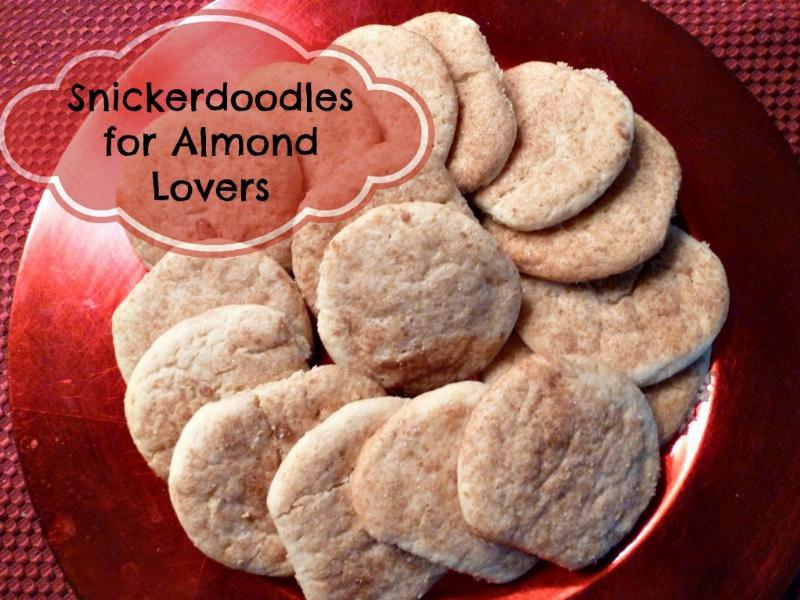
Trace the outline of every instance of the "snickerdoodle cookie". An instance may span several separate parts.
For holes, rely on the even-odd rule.
[[[513,109],[505,91],[502,74],[476,22],[464,16],[443,12],[433,12],[416,17],[401,25],[425,37],[441,55],[448,67],[457,92],[459,105],[458,122],[447,165],[460,190],[470,192],[489,183],[500,171],[508,159],[516,137],[517,124]]]
[[[658,428],[659,440],[662,445],[670,441],[684,425],[691,414],[694,407],[703,395],[703,384],[708,373],[710,360],[710,351],[706,351],[699,359],[686,368],[672,376],[658,383],[642,389],[650,405]]]
[[[487,186],[475,192],[475,204],[500,223],[520,231],[538,230],[557,224],[577,214],[593,202],[611,185],[625,165],[634,138],[634,120],[632,106],[627,98],[600,70],[576,70],[563,63],[527,62],[505,71],[504,81],[517,118],[518,128],[516,142],[508,162],[497,177]]]
[[[447,206],[425,202],[413,202],[373,208],[340,231],[329,244],[321,264],[317,304],[319,309],[318,327],[321,340],[334,361],[370,375],[388,389],[414,395],[479,373],[501,348],[517,320],[520,295],[518,271],[489,234],[475,220]]]
[[[659,472],[658,434],[648,402],[633,382],[623,375],[582,358],[549,358],[533,356],[519,362],[489,386],[466,424],[458,460],[458,491],[464,519],[476,532],[496,542],[529,552],[572,570],[596,562],[629,532],[654,494]]]

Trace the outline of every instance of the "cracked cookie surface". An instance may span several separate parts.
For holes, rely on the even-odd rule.
[[[516,547],[572,570],[594,563],[605,554],[629,532],[654,494],[659,470],[657,429],[647,401],[635,384],[623,375],[579,357],[551,358],[532,356],[520,361],[488,387],[466,426],[458,460],[458,493],[464,518],[476,532],[496,542]]]
[[[351,475],[362,446],[386,420],[407,401],[400,398],[380,397],[352,402],[334,413],[318,426],[306,433],[290,451],[276,473],[269,491],[267,505],[295,570],[295,576],[308,600],[393,599],[397,600],[416,599],[423,595],[446,570],[424,559],[405,552],[393,545],[381,543],[368,534],[353,507]]]
[[[351,401],[384,395],[383,388],[366,377],[334,364],[297,373],[281,381],[266,384],[201,407],[186,425],[174,450],[168,482],[170,498],[181,525],[196,547],[209,557],[227,566],[263,575],[289,576],[293,570],[267,509],[266,502],[269,485],[282,460],[300,437],[335,411]]]
[[[129,430],[138,449],[153,470],[163,479],[167,478],[173,449],[185,424],[202,405],[267,382],[278,380],[300,370],[307,370],[311,349],[307,338],[293,330],[285,316],[263,305],[226,305],[178,323],[162,334],[145,353],[134,369],[129,380],[124,402],[125,414]]]
[[[630,151],[634,134],[633,110],[629,100],[600,70],[576,70],[563,63],[526,62],[504,72],[504,81],[517,118],[518,127],[516,141],[508,161],[497,177],[487,186],[477,191],[474,200],[478,207],[506,226],[521,231],[532,231],[552,226],[577,214],[595,201],[611,184],[623,168]]]
[[[475,220],[446,206],[421,201],[373,208],[340,231],[328,245],[320,269],[318,328],[321,340],[334,361],[371,375],[387,389],[404,394],[416,394],[475,375],[490,362],[510,334],[518,315],[520,296],[518,271],[489,234]]]

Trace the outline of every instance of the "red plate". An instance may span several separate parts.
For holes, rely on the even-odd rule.
[[[478,21],[502,67],[533,59],[568,62],[577,67],[602,67],[630,97],[636,109],[672,140],[684,168],[684,182],[678,205],[690,233],[708,242],[725,264],[733,293],[729,320],[714,347],[715,390],[691,428],[668,450],[661,493],[638,528],[601,566],[575,574],[544,564],[514,585],[488,586],[451,574],[430,595],[437,598],[650,597],[771,597],[785,589],[800,557],[800,403],[795,392],[800,338],[800,271],[797,258],[800,215],[800,173],[788,147],[757,103],[719,62],[682,30],[639,2],[539,2],[526,8],[517,3],[409,3],[314,0],[298,4],[230,0],[225,6],[254,11],[291,29],[310,46],[321,46],[343,31],[368,22],[396,23],[435,8],[463,13]],[[203,557],[187,540],[171,511],[164,484],[149,471],[128,437],[122,409],[124,387],[114,362],[109,315],[144,272],[117,225],[90,225],[67,216],[51,199],[44,199],[33,222],[16,284],[10,341],[11,395],[15,430],[29,489],[49,541],[77,593],[86,599],[295,598],[300,594],[294,583],[233,572]]]

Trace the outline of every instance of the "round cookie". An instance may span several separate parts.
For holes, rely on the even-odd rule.
[[[636,114],[636,132],[631,154],[623,171],[601,198],[576,216],[556,226],[538,231],[522,232],[508,228],[487,217],[482,222],[523,273],[549,280],[570,283],[602,278],[626,271],[652,257],[663,245],[674,210],[681,178],[680,166],[674,151],[668,141],[648,122]]]
[[[456,91],[448,69],[442,57],[425,38],[407,29],[384,25],[366,25],[352,30],[335,39],[333,44],[348,48],[364,59],[377,76],[401,81],[411,87],[427,105],[433,118],[434,132],[432,154],[444,162],[447,158],[455,133],[458,116],[458,101]]]
[[[167,250],[153,244],[149,243],[126,231],[126,235],[135,253],[147,269],[151,270],[159,260],[163,257]],[[291,239],[287,239],[263,249],[264,253],[272,258],[282,267],[290,272],[292,267],[291,246]]]
[[[352,499],[356,511],[370,535],[383,542],[395,545],[406,551],[457,571],[495,583],[512,581],[528,571],[536,561],[534,557],[487,541],[470,532],[460,510],[457,487],[457,464],[462,435],[471,413],[480,400],[484,390],[483,383],[470,381],[451,384],[416,397],[396,412],[364,446],[352,474]]]
[[[405,552],[393,545],[380,543],[367,533],[353,507],[350,478],[362,446],[374,433],[406,400],[400,398],[381,397],[353,402],[341,408],[303,436],[289,452],[274,476],[267,499],[268,508],[295,571],[295,576],[307,600],[350,600],[354,598],[420,598],[446,570],[424,559]]]
[[[574,285],[554,283],[528,277],[522,278],[523,300],[517,331],[524,342],[537,354],[575,354],[593,357],[607,365],[626,374],[641,386],[648,386],[667,378],[693,363],[710,345],[720,330],[727,316],[729,293],[724,267],[708,247],[675,227],[671,226],[663,250],[639,269],[603,281]]]
[[[173,449],[185,424],[202,405],[256,385],[284,378],[299,370],[307,370],[311,349],[308,339],[291,327],[288,320],[282,313],[263,305],[227,305],[210,310],[195,317],[181,321],[158,337],[138,362],[129,379],[124,405],[129,431],[139,451],[159,477],[167,479]]]
[[[186,425],[174,450],[168,482],[170,498],[181,525],[197,548],[211,558],[227,566],[258,574],[288,577],[293,571],[266,506],[267,493],[273,476],[289,450],[302,435],[348,402],[383,395],[383,390],[372,380],[339,366],[330,365],[296,373],[287,379],[266,384],[201,407]]]
[[[703,384],[707,376],[710,362],[710,349],[690,366],[661,382],[642,389],[649,403],[657,425],[660,445],[663,445],[670,441],[683,426],[691,414],[692,410],[703,394]]]
[[[476,22],[464,16],[443,12],[433,12],[416,17],[401,25],[425,37],[441,55],[447,65],[457,93],[459,105],[457,129],[447,164],[460,190],[470,192],[489,183],[500,171],[508,158],[516,138],[517,124],[513,109],[505,91],[502,74]]]
[[[493,541],[518,548],[572,570],[594,563],[620,541],[632,528],[654,494],[659,472],[658,440],[656,426],[646,400],[635,384],[623,375],[587,361],[531,356],[517,364],[488,387],[466,426],[458,460],[458,493],[464,517],[473,530]]]
[[[112,331],[116,359],[123,378],[127,381],[136,363],[159,335],[179,321],[193,317],[212,308],[229,304],[259,304],[269,306],[284,314],[295,331],[303,335],[312,343],[313,339],[310,321],[302,299],[293,281],[282,267],[261,251],[228,258],[200,258],[168,253],[137,284],[115,310],[112,319]]]
[[[612,183],[623,168],[628,157],[634,135],[633,109],[628,99],[600,70],[576,70],[563,63],[527,62],[504,72],[504,81],[517,118],[518,128],[516,142],[509,159],[502,171],[488,186],[475,193],[474,201],[478,207],[506,226],[519,231],[532,231],[552,226],[577,214],[597,199]]]
[[[340,230],[363,214],[368,209],[382,205],[416,201],[422,201],[447,204],[472,217],[471,211],[455,184],[452,177],[441,161],[434,157],[430,157],[418,174],[413,178],[399,186],[377,189],[368,202],[358,213],[344,220],[333,222],[307,222],[292,237],[292,266],[296,282],[311,312],[317,315],[316,299],[319,276],[319,266],[329,242]]]
[[[518,271],[489,234],[476,221],[448,207],[426,202],[414,202],[373,208],[337,234],[329,244],[320,267],[318,330],[321,340],[334,362],[365,372],[387,388],[407,395],[420,393],[451,382],[466,379],[483,369],[502,347],[518,317],[520,294]]]

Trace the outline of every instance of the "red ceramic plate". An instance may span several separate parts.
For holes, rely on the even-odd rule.
[[[660,494],[637,528],[599,567],[574,574],[543,564],[514,585],[490,586],[451,574],[430,595],[435,598],[668,597],[772,597],[785,588],[800,558],[800,406],[795,389],[800,339],[800,275],[797,238],[800,219],[800,172],[787,146],[760,107],[724,67],[686,33],[639,2],[545,1],[526,6],[510,2],[418,2],[319,0],[294,3],[229,1],[224,6],[253,11],[290,29],[309,46],[319,47],[351,27],[371,22],[396,23],[433,8],[463,13],[478,21],[502,67],[529,60],[565,61],[575,66],[604,68],[628,95],[637,109],[674,143],[685,173],[678,207],[686,227],[696,237],[708,241],[726,266],[732,291],[731,315],[713,350],[715,381],[711,401],[702,405],[692,426],[666,453]],[[149,471],[127,435],[122,406],[124,387],[115,365],[110,334],[110,313],[144,272],[118,226],[87,224],[68,216],[49,198],[44,199],[34,220],[16,284],[10,343],[11,391],[14,425],[28,486],[48,539],[77,593],[86,599],[299,598],[294,582],[262,578],[226,569],[202,556],[187,540],[171,511],[165,485]]]

